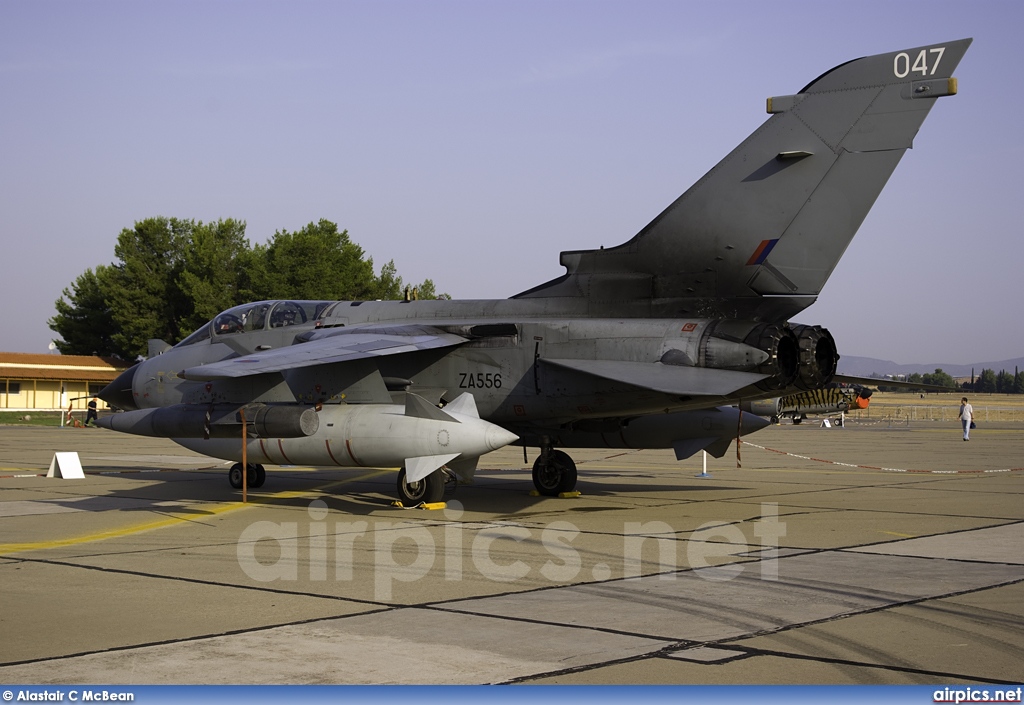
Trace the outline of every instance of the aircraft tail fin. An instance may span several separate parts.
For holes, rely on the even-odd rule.
[[[857,59],[828,71],[796,94],[768,98],[769,119],[700,180],[627,243],[608,249],[562,252],[561,259],[567,274],[515,297],[584,297],[594,312],[704,317],[749,317],[761,320],[782,320],[812,304],[938,97],[957,93],[952,73],[973,40],[961,40]]]

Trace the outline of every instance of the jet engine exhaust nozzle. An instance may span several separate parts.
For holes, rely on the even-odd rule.
[[[797,387],[805,390],[818,389],[830,383],[836,372],[839,358],[835,342],[828,330],[820,326],[796,326],[793,331],[797,338],[799,349],[799,372],[796,382]]]
[[[797,377],[800,359],[799,354],[799,341],[791,329],[780,325],[771,324],[759,326],[747,335],[745,342],[764,351],[768,356],[766,361],[759,367],[758,371],[772,376],[757,384],[762,388],[768,390],[782,390],[793,384]]]

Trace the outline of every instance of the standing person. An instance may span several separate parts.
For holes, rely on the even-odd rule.
[[[97,409],[97,399],[95,396],[87,403],[87,416],[84,425],[88,426],[90,422],[95,420],[98,418]]]
[[[962,397],[959,415],[963,428],[963,441],[969,441],[969,432],[974,418],[972,405],[968,403],[968,398]]]

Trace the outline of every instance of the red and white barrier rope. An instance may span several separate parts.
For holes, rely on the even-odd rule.
[[[809,461],[846,467],[888,472],[934,474],[973,474],[1000,473],[1022,471],[1024,467],[993,469],[963,470],[939,470],[895,468],[854,464],[812,457],[766,447],[744,440],[743,444],[769,452]]]

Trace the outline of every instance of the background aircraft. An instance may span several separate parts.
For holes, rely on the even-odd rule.
[[[781,418],[790,417],[794,424],[799,424],[809,416],[843,414],[847,412],[868,408],[874,390],[859,384],[833,383],[826,387],[818,389],[805,391],[783,397],[744,403],[740,406],[744,411],[766,417],[773,423],[778,423]]]
[[[838,356],[832,336],[823,327],[788,323],[814,300],[937,99],[957,92],[953,71],[972,41],[967,39],[852,60],[825,73],[795,94],[768,98],[766,122],[628,242],[615,248],[562,252],[565,275],[503,301],[264,301],[227,310],[174,347],[129,369],[100,394],[109,403],[129,411],[102,420],[107,427],[126,432],[168,437],[201,453],[231,460],[252,459],[253,466],[234,465],[229,474],[233,485],[264,483],[263,463],[349,466],[401,466],[396,490],[404,504],[438,500],[447,481],[471,482],[480,455],[514,441],[540,450],[533,467],[533,484],[545,496],[573,490],[578,473],[564,448],[605,446],[673,449],[680,460],[702,449],[721,457],[734,437],[768,423],[731,405],[822,388],[834,378]]]

